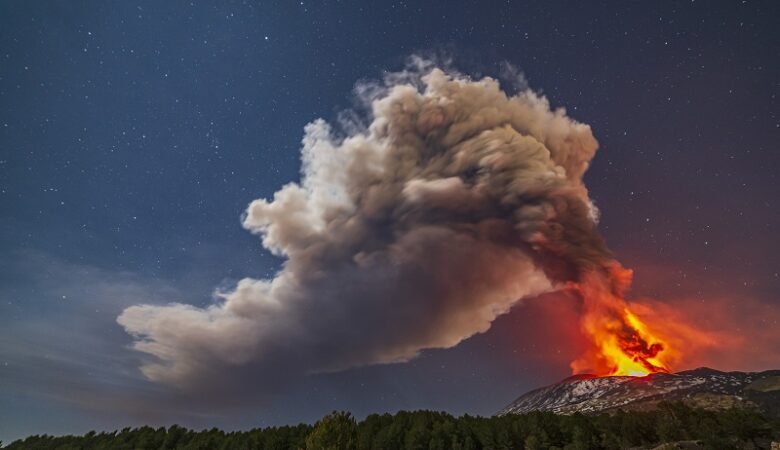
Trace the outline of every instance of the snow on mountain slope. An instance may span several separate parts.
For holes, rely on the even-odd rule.
[[[780,380],[780,370],[760,372],[723,372],[706,368],[672,374],[654,374],[643,377],[597,377],[590,375],[576,375],[555,384],[528,392],[497,413],[499,415],[537,411],[551,411],[556,413],[569,414],[577,412],[594,413],[616,409],[631,409],[651,407],[660,400],[682,400],[701,407],[710,408],[723,408],[733,406],[758,406],[764,409],[776,407],[780,392],[780,388],[773,388]],[[770,386],[770,392],[758,387]]]

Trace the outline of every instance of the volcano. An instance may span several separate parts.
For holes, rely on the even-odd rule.
[[[780,416],[780,370],[771,370],[760,372],[722,372],[708,367],[674,373],[657,373],[645,376],[615,376],[575,375],[555,384],[531,391],[521,396],[497,413],[497,415],[520,414],[535,411],[548,411],[561,414],[585,413],[590,414],[620,410],[642,410],[653,409],[662,401],[681,401],[691,406],[709,409],[724,409],[732,407],[754,408],[771,415]]]

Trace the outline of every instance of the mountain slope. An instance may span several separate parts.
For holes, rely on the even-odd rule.
[[[596,377],[592,375],[579,375],[568,378],[558,383],[528,392],[497,413],[499,415],[537,411],[550,411],[563,414],[581,413],[595,413],[617,409],[651,409],[660,401],[680,400],[695,406],[710,409],[721,409],[734,406],[755,407],[772,414],[780,414],[780,370],[757,372],[721,372],[707,367],[670,374],[655,374],[643,377]]]

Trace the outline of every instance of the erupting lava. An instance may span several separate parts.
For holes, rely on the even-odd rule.
[[[668,361],[673,354],[667,343],[653,333],[645,323],[630,310],[622,295],[630,283],[632,272],[617,265],[609,270],[609,277],[594,273],[584,277],[583,282],[576,285],[576,289],[583,298],[585,311],[582,321],[582,331],[590,341],[590,349],[581,357],[570,364],[575,373],[591,372],[599,376],[642,376],[660,372],[667,373],[671,370]]]

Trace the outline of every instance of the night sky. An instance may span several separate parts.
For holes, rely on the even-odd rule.
[[[116,318],[129,305],[180,302],[202,307],[214,303],[214,289],[231,289],[241,277],[272,277],[282,262],[241,226],[241,215],[252,200],[271,197],[281,186],[300,179],[300,150],[304,126],[320,117],[335,124],[342,112],[355,106],[354,83],[403,69],[411,54],[442,60],[472,77],[501,76],[508,64],[522,72],[529,86],[591,128],[601,147],[584,179],[601,213],[600,229],[619,260],[636,272],[631,298],[647,297],[694,312],[705,326],[747,338],[758,332],[766,342],[780,343],[780,206],[778,202],[780,122],[780,3],[771,1],[607,2],[218,2],[42,2],[0,1],[0,406],[0,438],[5,442],[34,433],[75,433],[143,424],[237,428],[312,421],[334,409],[347,409],[358,415],[402,409],[436,409],[458,414],[492,414],[525,391],[570,375],[569,362],[578,354],[576,320],[570,300],[526,302],[495,321],[491,329],[447,350],[430,350],[408,363],[371,366],[310,376],[252,404],[208,407],[208,402],[161,402],[170,388],[147,380],[138,369],[141,358]],[[780,368],[777,350],[747,355],[736,344],[732,354],[713,353],[678,369],[707,364],[734,371]]]

